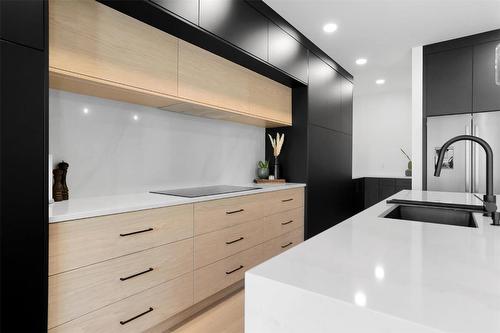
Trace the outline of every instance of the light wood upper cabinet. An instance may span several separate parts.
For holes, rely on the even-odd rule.
[[[49,0],[49,58],[50,86],[56,89],[155,107],[177,112],[268,127],[291,126],[291,88],[283,85],[150,26],[93,0]]]

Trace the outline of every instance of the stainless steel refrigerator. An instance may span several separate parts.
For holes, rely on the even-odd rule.
[[[439,191],[485,193],[485,181],[486,168],[484,151],[478,144],[462,141],[453,144],[446,153],[441,176],[437,178],[433,175],[439,149],[447,140],[455,136],[465,134],[473,135],[484,139],[491,145],[494,155],[494,193],[500,193],[500,111],[469,114],[431,117],[427,117],[427,189]]]

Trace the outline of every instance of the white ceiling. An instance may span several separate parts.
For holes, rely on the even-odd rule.
[[[500,28],[500,0],[263,0],[347,70],[355,76],[356,89],[365,88],[385,90],[411,86],[411,48],[432,43]],[[338,26],[338,30],[331,34],[324,33],[322,27],[326,22],[335,22]],[[374,88],[376,78],[386,78],[386,84],[382,87]],[[360,57],[368,58],[368,63],[363,66],[356,65],[355,60]]]

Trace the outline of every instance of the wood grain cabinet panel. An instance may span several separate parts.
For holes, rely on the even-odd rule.
[[[285,190],[266,193],[267,198],[264,202],[265,206],[265,214],[270,215],[281,212],[304,206],[304,188],[297,188],[295,189],[291,189]]]
[[[49,329],[120,300],[192,271],[193,267],[193,239],[188,239],[133,254],[51,276],[49,282],[48,327]]]
[[[265,217],[266,223],[266,234],[268,236],[263,238],[270,239],[304,226],[304,207],[300,207],[290,210],[286,211],[269,216]]]
[[[189,273],[172,280],[164,283],[140,293],[83,316],[79,318],[49,330],[50,333],[77,332],[107,333],[110,332],[129,332],[131,333],[142,332],[162,322],[166,319],[187,308],[193,304],[193,274]]]
[[[291,89],[214,54],[183,41],[179,41],[179,97],[195,101],[199,101],[215,107],[225,108],[230,112],[240,113],[255,116],[259,118],[279,122],[285,124],[291,124]]]
[[[150,91],[175,96],[177,95],[177,85],[178,39],[95,1],[91,0],[68,1],[64,0],[49,0],[49,48],[50,52],[49,66],[61,70],[104,80]]]
[[[188,238],[193,236],[193,205],[182,205],[171,207],[154,209],[85,219],[78,221],[72,221],[57,223],[49,224],[49,275],[55,274],[150,248]]]
[[[197,235],[229,227],[246,222],[256,220],[265,216],[264,210],[266,198],[265,194],[252,195],[202,202],[194,204],[194,233]]]

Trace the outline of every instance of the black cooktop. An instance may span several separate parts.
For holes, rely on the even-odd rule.
[[[259,187],[245,187],[239,186],[219,185],[214,186],[209,186],[189,188],[176,189],[161,191],[151,191],[151,193],[184,197],[191,198],[221,194],[246,191],[252,190],[259,189]]]

